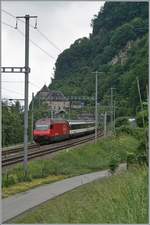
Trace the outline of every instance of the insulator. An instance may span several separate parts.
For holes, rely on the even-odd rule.
[[[18,27],[18,20],[16,20],[16,24],[15,29],[19,28]]]
[[[36,19],[34,29],[37,29],[37,17]]]

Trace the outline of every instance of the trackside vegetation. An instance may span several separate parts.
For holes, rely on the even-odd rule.
[[[56,223],[84,223],[90,224],[88,223],[97,224],[95,223],[104,224],[148,224],[148,172],[147,167],[142,166],[130,169],[125,173],[118,176],[114,176],[107,178],[102,181],[97,181],[87,185],[83,186],[56,198],[47,202],[36,208],[9,222],[11,223],[41,223],[45,224]]]
[[[35,160],[29,162],[29,174],[26,179],[23,175],[23,165],[19,164],[15,167],[7,171],[5,171],[2,177],[2,181],[3,197],[6,197],[17,192],[28,190],[29,188],[37,186],[43,183],[48,183],[65,178],[87,173],[103,170],[107,168],[111,168],[112,170],[121,162],[125,162],[127,159],[127,154],[136,152],[140,143],[136,138],[128,135],[122,135],[115,137],[109,137],[105,139],[99,140],[97,144],[87,144],[74,150],[68,150],[61,152],[52,159],[48,160]]]

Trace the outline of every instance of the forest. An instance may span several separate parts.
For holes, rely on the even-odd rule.
[[[140,110],[140,106],[136,77],[139,79],[142,98],[143,101],[147,101],[148,85],[148,2],[106,2],[103,7],[97,15],[95,15],[91,22],[92,32],[89,38],[84,37],[77,40],[67,49],[59,55],[55,65],[55,76],[48,88],[62,91],[65,95],[84,96],[95,96],[95,75],[91,72],[98,71],[100,72],[98,78],[98,98],[101,105],[105,104],[109,104],[110,89],[111,87],[115,88],[115,100],[118,107],[118,116],[122,116],[126,115],[133,116]]]

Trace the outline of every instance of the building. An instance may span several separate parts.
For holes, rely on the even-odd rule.
[[[41,101],[47,103],[48,106],[50,110],[57,114],[57,113],[61,113],[64,112],[69,109],[70,105],[70,101],[64,96],[62,92],[58,91],[54,91],[49,89],[46,85],[44,85],[41,90],[37,93],[36,98],[37,98]]]

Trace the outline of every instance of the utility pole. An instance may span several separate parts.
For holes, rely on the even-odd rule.
[[[106,137],[107,133],[107,112],[105,112],[104,115],[104,137]]]
[[[140,88],[139,81],[138,77],[136,77],[138,90],[140,100],[141,110],[142,111],[144,111],[143,106],[143,104],[141,96]],[[142,114],[143,127],[145,127],[145,124],[144,115]]]
[[[113,88],[111,88],[111,133],[112,135],[113,127]]]
[[[97,78],[98,74],[97,76],[97,70],[96,72],[95,87],[95,144],[97,141],[97,136],[98,122],[98,113],[97,104],[98,106],[97,102],[98,90],[98,86],[97,82],[98,76]]]
[[[114,109],[113,104],[113,89],[114,89],[116,88],[111,88],[111,135],[113,133],[114,129],[114,125],[113,118],[114,112],[112,111],[114,111],[113,107]]]
[[[26,16],[16,17],[16,19],[24,18],[25,20],[25,102],[24,119],[24,169],[25,177],[27,176],[28,170],[27,164],[28,162],[28,89],[29,71],[29,22],[30,18],[37,18],[37,16],[33,16],[25,15]]]
[[[97,142],[97,136],[98,122],[98,72],[99,74],[103,72],[94,71],[96,72],[91,72],[95,74],[95,145]]]
[[[115,119],[116,115],[115,104],[115,100],[114,102],[114,108],[113,106],[114,110],[114,115],[113,113],[114,117],[113,119],[114,121],[114,133],[115,135],[115,130],[116,132],[115,127]]]
[[[69,102],[69,121],[71,118],[70,119],[71,110],[71,99]]]
[[[51,111],[51,119],[53,119],[53,108]]]
[[[32,93],[32,103],[31,116],[31,141],[33,144],[33,136],[34,122],[34,93]]]
[[[144,116],[143,112],[142,115],[143,126],[145,133],[144,137],[145,143],[145,154],[148,155],[148,142],[147,138],[146,129],[144,117]],[[139,84],[139,80],[137,76],[136,78],[137,82],[138,90],[140,101],[141,108],[141,112],[144,111],[143,104],[141,96],[140,85]],[[148,165],[148,162],[147,163]]]

